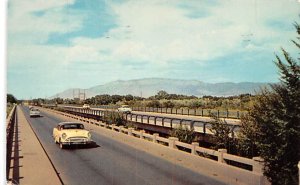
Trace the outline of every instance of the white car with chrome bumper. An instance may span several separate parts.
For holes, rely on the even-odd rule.
[[[90,109],[90,105],[88,104],[84,104],[82,108],[86,109]]]
[[[123,105],[117,109],[118,112],[129,113],[131,113],[132,109],[127,105]]]
[[[81,144],[86,145],[92,143],[91,134],[88,130],[84,129],[84,125],[82,123],[70,122],[62,122],[58,124],[58,126],[53,129],[53,136],[55,143],[59,143],[61,149],[65,148],[65,146],[77,145]]]
[[[40,117],[40,113],[39,109],[35,108],[31,108],[29,113],[30,117]]]

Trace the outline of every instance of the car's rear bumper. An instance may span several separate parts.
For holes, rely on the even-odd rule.
[[[40,117],[40,114],[30,114],[30,117]]]

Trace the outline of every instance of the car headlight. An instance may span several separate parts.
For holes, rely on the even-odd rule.
[[[90,140],[91,138],[91,133],[89,131],[87,135]]]
[[[66,133],[63,133],[62,136],[63,139],[66,139],[67,136]]]

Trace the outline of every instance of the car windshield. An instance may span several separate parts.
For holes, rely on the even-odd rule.
[[[128,105],[124,105],[121,107],[125,108],[129,108],[129,106]]]
[[[64,126],[63,124],[63,129],[84,129],[84,128],[83,124],[65,124]]]
[[[40,110],[36,109],[32,108],[31,111],[38,111]]]

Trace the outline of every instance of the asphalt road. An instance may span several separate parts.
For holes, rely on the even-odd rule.
[[[87,148],[85,147],[75,147],[63,150],[55,143],[52,137],[52,129],[62,120],[52,115],[42,111],[42,117],[36,118],[29,118],[29,109],[26,107],[20,107],[24,112],[27,119],[31,125],[59,174],[64,184],[77,185],[88,185],[92,184],[107,185],[167,185],[218,185],[222,183],[210,178],[194,172],[190,170],[169,162],[123,144],[115,140],[108,138],[93,130],[91,130],[92,138],[95,142],[95,145]]]

